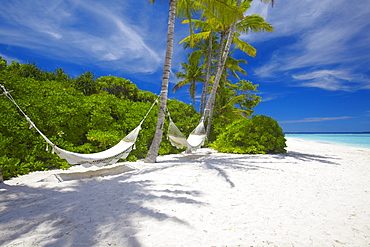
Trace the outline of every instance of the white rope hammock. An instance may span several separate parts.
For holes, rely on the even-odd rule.
[[[168,133],[168,137],[172,145],[178,148],[182,148],[186,147],[188,152],[189,151],[193,152],[195,151],[201,147],[204,143],[206,136],[206,132],[203,120],[203,118],[198,125],[190,134],[187,139],[174,123],[169,115],[170,124],[169,122]]]
[[[0,86],[4,91],[3,95],[5,95],[19,110],[25,117],[30,124],[30,128],[33,127],[41,136],[52,148],[53,152],[55,152],[60,158],[65,159],[68,163],[73,164],[80,164],[86,167],[93,166],[102,166],[116,163],[119,159],[126,158],[134,147],[135,142],[139,133],[142,124],[147,117],[157,101],[154,102],[138,126],[125,137],[116,145],[104,151],[96,153],[88,154],[84,154],[71,152],[58,147],[45,136],[36,126],[31,120],[24,112],[15,101],[11,95],[9,91],[6,90],[4,86],[0,84]]]

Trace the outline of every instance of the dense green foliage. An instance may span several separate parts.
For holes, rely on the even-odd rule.
[[[8,89],[18,104],[36,125],[53,143],[62,148],[73,152],[86,153],[92,153],[102,151],[114,145],[136,127],[145,115],[157,96],[150,92],[139,90],[136,85],[127,79],[111,76],[105,76],[95,79],[91,72],[87,72],[75,78],[71,78],[61,69],[57,69],[52,73],[40,70],[35,64],[20,64],[16,62],[7,65],[5,60],[0,59],[0,83]],[[238,84],[227,84],[221,88],[215,114],[213,138],[216,139],[210,146],[221,152],[238,153],[285,153],[285,139],[281,129],[276,121],[265,116],[254,116],[250,119],[244,118],[253,112],[252,108],[259,102],[260,98],[253,93],[258,87],[250,82],[241,80]],[[32,171],[71,167],[68,163],[46,149],[47,145],[43,138],[33,129],[29,129],[30,125],[19,111],[3,94],[0,99],[0,165],[5,179],[31,172]],[[167,106],[173,120],[185,135],[189,134],[198,123],[200,116],[193,107],[176,100],[168,100]],[[145,157],[152,141],[155,130],[158,108],[154,107],[143,124],[136,143],[136,149],[131,152],[127,160],[134,161]],[[164,134],[159,153],[161,155],[180,152],[172,146]],[[167,129],[168,123],[166,121],[163,130]]]
[[[4,60],[0,60],[0,84],[4,85],[19,105],[41,131],[56,145],[66,150],[82,153],[92,153],[102,151],[116,144],[140,123],[157,96],[150,92],[139,90],[136,85],[127,79],[110,76],[106,76],[95,79],[91,77],[92,73],[86,73],[76,78],[71,78],[60,69],[51,73],[40,70],[36,65],[13,63],[7,66],[3,64]],[[0,98],[0,165],[5,179],[37,170],[43,170],[57,168],[67,168],[71,165],[50,151],[46,151],[46,141],[33,129],[29,129],[29,124],[16,107],[3,94]],[[168,107],[172,114],[172,118],[184,133],[190,133],[199,120],[200,116],[191,106],[175,100],[168,100]],[[147,153],[154,134],[158,108],[155,106],[144,122],[136,143],[136,149],[132,151],[127,159],[132,161],[143,158]],[[180,152],[172,146],[164,135],[159,154],[175,153]]]
[[[277,121],[269,117],[261,115],[255,115],[250,118],[246,118],[238,120],[228,125],[225,129],[210,146],[218,151],[228,153],[255,154],[267,154],[284,153],[286,152],[285,147],[286,147],[284,135],[281,128],[277,122]]]
[[[262,98],[254,93],[257,92],[258,85],[253,85],[251,81],[241,80],[239,82],[234,84],[226,82],[221,81],[223,85],[218,89],[217,99],[215,103],[214,114],[214,118],[213,122],[212,129],[209,136],[209,141],[214,141],[218,135],[224,132],[226,127],[227,126],[232,123],[236,120],[251,116],[254,111],[253,108],[258,105]]]

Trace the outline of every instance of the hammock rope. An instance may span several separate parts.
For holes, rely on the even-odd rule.
[[[34,128],[47,143],[52,147],[52,151],[56,153],[60,158],[65,159],[68,163],[73,164],[80,164],[86,167],[92,166],[93,165],[98,166],[102,166],[116,163],[119,159],[126,158],[134,147],[136,140],[142,125],[145,120],[148,116],[154,106],[158,101],[159,97],[155,100],[146,114],[140,122],[138,126],[133,130],[116,145],[104,151],[90,154],[86,154],[76,153],[61,149],[48,139],[37,127],[32,121],[19,106],[10,93],[12,91],[7,91],[5,87],[0,84],[0,86],[4,92],[0,95],[5,95],[18,109],[30,124],[30,128]]]

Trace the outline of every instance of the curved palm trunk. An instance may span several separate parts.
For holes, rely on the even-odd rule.
[[[206,136],[209,137],[211,129],[211,127],[213,116],[214,105],[218,87],[220,80],[220,75],[218,79],[217,78],[218,72],[221,71],[221,74],[225,65],[222,65],[222,55],[224,39],[224,36],[221,36],[220,45],[219,58],[218,56],[217,69],[216,74],[213,86],[212,85],[212,90],[209,97],[205,110],[205,116],[209,115],[206,131]]]
[[[209,116],[206,133],[207,133],[207,137],[209,137],[211,127],[213,112],[217,90],[224,68],[228,54],[229,53],[236,26],[236,23],[232,25],[230,30],[228,36],[224,50],[221,44],[220,50],[219,57],[217,65],[217,70],[213,85],[212,90],[210,94],[209,99],[207,102],[206,109],[208,112]],[[238,0],[238,1],[235,6],[240,6],[242,0]],[[222,45],[223,40],[219,41]],[[221,53],[222,55],[220,59],[220,57]]]
[[[194,108],[195,110],[195,103],[196,87],[196,80],[192,79],[190,82],[189,90],[190,92],[190,96],[192,100],[192,105]]]
[[[211,63],[213,50],[212,45],[213,44],[212,31],[209,38],[209,46],[207,56],[207,63],[205,80],[203,85],[202,92],[200,108],[200,113],[202,114],[202,118],[206,117],[205,116],[205,108],[208,88],[211,71]]]
[[[156,128],[156,131],[151,145],[148,153],[145,159],[145,162],[152,163],[156,162],[161,141],[162,141],[164,120],[165,120],[165,114],[167,102],[168,88],[168,84],[170,72],[170,68],[172,59],[174,34],[175,18],[177,0],[170,0],[169,18],[168,22],[167,43],[166,54],[163,73],[162,78],[162,82],[160,103]]]
[[[205,108],[204,119],[208,116],[209,116],[206,130],[207,137],[209,137],[211,127],[213,112],[214,104],[216,96],[217,90],[220,80],[222,72],[224,67],[223,58],[223,52],[226,48],[224,49],[223,43],[225,38],[224,35],[221,35],[220,43],[220,47],[218,57],[216,74],[210,95]]]

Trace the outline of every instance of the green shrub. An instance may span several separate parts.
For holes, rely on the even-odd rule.
[[[8,158],[5,156],[1,156],[0,159],[0,169],[2,169],[2,175],[4,180],[10,179],[13,176],[18,175],[22,175],[27,173],[28,171],[18,165],[20,162],[20,160],[15,158]]]
[[[286,141],[282,130],[277,121],[269,117],[261,115],[256,115],[251,118],[240,119],[227,126],[224,132],[220,134],[214,142],[210,144],[210,146],[220,152],[230,153],[253,154],[264,154],[285,153]]]
[[[107,77],[103,80],[98,80],[98,83],[107,82],[108,91],[104,90],[105,84],[100,86],[96,93],[86,95],[72,87],[66,81],[50,80],[38,80],[45,75],[58,75],[45,73],[34,66],[26,66],[24,70],[22,66],[16,63],[3,69],[0,58],[0,84],[12,91],[12,95],[22,109],[45,135],[60,148],[77,153],[93,153],[105,150],[116,144],[139,124],[157,97],[155,94],[137,89],[135,84],[123,78]],[[51,152],[51,148],[46,152],[46,142],[34,128],[29,128],[30,124],[20,112],[3,94],[0,98],[0,170],[2,167],[4,179],[26,174],[33,171],[55,169],[65,169],[71,166],[67,162]],[[151,144],[155,131],[159,105],[155,105],[143,124],[134,148],[126,160],[134,161],[145,157]],[[168,100],[168,108],[174,121],[184,134],[188,135],[197,124],[200,117],[196,112],[193,107],[177,100]],[[164,133],[159,154],[179,153],[179,150],[172,146],[167,139],[167,132],[168,120],[166,120],[163,129]],[[64,80],[72,80],[61,71],[57,72],[66,78]],[[24,71],[28,71],[24,76],[20,76]],[[35,74],[43,76],[32,76]]]

